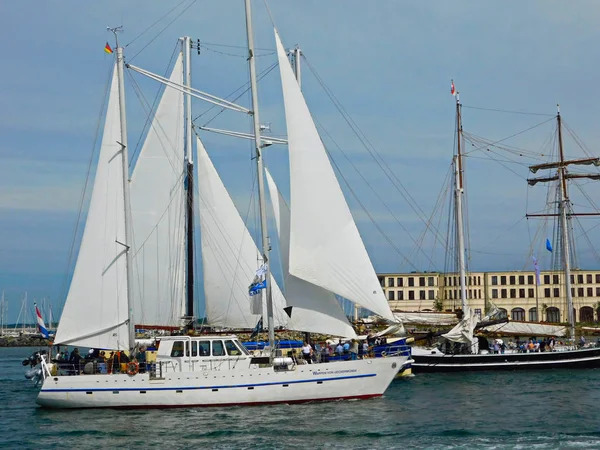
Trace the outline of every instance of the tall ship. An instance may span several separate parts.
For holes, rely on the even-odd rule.
[[[263,127],[260,122],[250,0],[245,1],[251,98],[251,109],[200,91],[191,86],[190,52],[195,43],[188,37],[181,38],[181,50],[177,56],[169,79],[126,63],[117,28],[113,30],[117,41],[101,148],[82,241],[65,305],[53,345],[85,347],[108,352],[129,352],[130,358],[125,371],[109,366],[102,369],[61,371],[49,361],[42,359],[42,384],[36,402],[46,408],[144,408],[272,404],[377,397],[382,395],[410,356],[394,351],[382,357],[304,365],[277,347],[275,327],[352,338],[357,337],[335,297],[340,295],[394,323],[394,319],[277,31],[274,35],[282,85],[288,140],[261,137]],[[252,140],[257,177],[261,245],[259,251],[192,124],[191,97],[196,97],[252,117],[252,132],[243,135]],[[253,328],[263,316],[267,319],[269,346],[259,355],[249,353],[236,335],[173,335],[160,337],[154,363],[133,360],[143,349],[136,343],[135,326],[185,328],[194,322],[194,261],[194,214],[200,217],[203,282],[207,316],[212,327]],[[136,72],[167,85],[130,178],[124,71]],[[267,178],[276,219],[284,270],[285,296],[271,273],[271,246],[267,228],[264,152],[273,143],[286,143],[289,151],[290,203],[286,204],[275,183],[275,172]]]

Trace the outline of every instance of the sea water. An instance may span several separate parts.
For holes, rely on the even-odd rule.
[[[370,400],[256,407],[144,410],[45,410],[34,404],[38,389],[24,377],[25,368],[20,363],[36,349],[27,348],[0,348],[0,447],[19,449],[102,449],[106,448],[141,449],[149,448],[188,449],[383,449],[518,448],[523,449],[600,448],[600,369],[450,374],[424,374],[394,381],[383,398]]]

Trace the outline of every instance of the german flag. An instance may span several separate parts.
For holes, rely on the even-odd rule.
[[[107,42],[104,49],[105,53],[110,54],[114,53],[113,52],[113,51],[108,42]]]

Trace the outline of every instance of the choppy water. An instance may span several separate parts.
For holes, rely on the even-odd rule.
[[[194,448],[237,449],[251,448],[270,449],[377,449],[516,448],[521,449],[600,448],[600,370],[553,371],[475,374],[431,374],[395,381],[383,398],[374,400],[256,407],[126,411],[101,410],[47,411],[35,406],[36,388],[23,376],[24,370],[20,363],[34,349],[18,348],[0,348],[0,447],[20,449],[155,448],[181,449]]]

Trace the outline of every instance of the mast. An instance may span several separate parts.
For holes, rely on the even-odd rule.
[[[301,50],[297,44],[293,50],[294,66],[294,70],[295,76],[299,86],[302,87],[301,82],[301,65],[300,58],[302,54]]]
[[[559,161],[529,166],[530,172],[535,173],[539,170],[553,169],[557,169],[557,175],[534,178],[529,178],[527,181],[530,186],[533,186],[539,182],[544,182],[559,181],[559,210],[558,214],[527,214],[526,217],[559,217],[561,230],[563,270],[565,278],[565,293],[568,317],[570,325],[571,338],[575,339],[575,326],[576,322],[573,308],[573,304],[571,278],[570,231],[569,226],[569,219],[573,216],[596,216],[600,213],[574,213],[570,211],[570,204],[567,179],[586,178],[594,180],[600,180],[600,175],[596,174],[569,174],[566,168],[570,165],[589,165],[600,166],[600,158],[588,158],[572,160],[565,160],[562,137],[562,123],[559,105],[557,105],[557,116],[556,114],[558,136],[559,154]]]
[[[575,340],[575,319],[574,315],[571,285],[570,260],[570,241],[567,213],[569,206],[569,199],[566,178],[566,168],[564,156],[562,137],[562,126],[559,105],[557,105],[557,120],[560,166],[558,169],[559,181],[559,206],[561,225],[562,239],[563,243],[562,248],[562,254],[565,279],[565,284],[568,315],[571,331],[571,338]]]
[[[458,260],[460,285],[461,303],[463,313],[467,311],[468,304],[467,300],[465,251],[464,232],[464,226],[462,200],[464,192],[462,158],[463,158],[461,146],[462,135],[461,106],[459,98],[459,94],[457,91],[456,96],[456,111],[457,153],[454,159],[455,173],[455,210],[457,234]]]
[[[194,171],[192,141],[192,125],[191,104],[192,100],[189,89],[184,95],[185,105],[185,148],[186,154],[185,158],[186,164],[186,244],[186,271],[186,296],[187,300],[186,309],[186,314],[191,323],[187,324],[188,329],[194,329],[194,317]],[[182,39],[182,49],[184,60],[184,86],[191,89],[191,38],[187,36]]]
[[[267,320],[268,326],[269,346],[271,350],[270,358],[272,359],[274,355],[274,347],[275,339],[272,294],[270,276],[271,273],[269,255],[270,257],[270,247],[267,226],[266,204],[264,184],[264,174],[262,156],[261,128],[259,118],[256,67],[255,62],[250,0],[245,0],[246,23],[248,47],[248,57],[251,87],[253,124],[255,145],[255,156],[257,168],[258,194],[260,214],[262,246],[263,262],[266,266],[265,280],[267,280],[265,289],[267,308]]]
[[[117,55],[117,71],[119,94],[119,107],[121,131],[121,140],[120,144],[122,148],[121,154],[122,158],[122,175],[124,203],[125,239],[124,243],[126,256],[128,321],[129,341],[129,347],[131,351],[135,346],[135,326],[133,316],[133,295],[132,291],[133,283],[133,268],[131,246],[131,225],[130,216],[131,210],[129,186],[129,176],[127,136],[127,126],[125,108],[124,65],[124,61],[123,48],[119,46],[118,37],[117,32],[122,31],[122,27],[109,29],[115,35]]]

